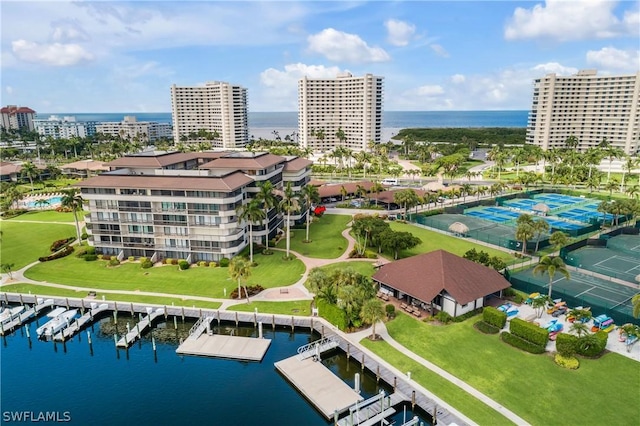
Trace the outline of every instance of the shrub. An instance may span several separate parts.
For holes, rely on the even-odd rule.
[[[135,257],[133,256],[128,256],[127,260],[130,262],[133,262],[135,259]]]
[[[74,237],[70,237],[68,238],[54,241],[50,247],[50,251],[53,252],[57,251],[65,247],[70,243],[76,239]]]
[[[476,329],[485,334],[496,334],[500,332],[500,328],[494,326],[484,321],[479,321],[474,324],[474,325]]]
[[[189,269],[190,265],[186,260],[180,260],[178,263],[179,269],[181,270],[185,270]]]
[[[520,293],[516,293],[513,299],[515,303],[519,304],[523,303],[525,299]]]
[[[172,259],[171,262],[172,265],[178,265],[179,261],[178,259]]]
[[[84,260],[87,261],[93,261],[97,260],[98,256],[94,254],[87,254],[84,256]]]
[[[462,322],[479,314],[482,312],[482,308],[480,308],[468,312],[462,315],[455,317],[453,317],[453,322]]]
[[[45,257],[41,257],[38,259],[40,262],[44,262],[53,260],[61,258],[67,256],[75,251],[73,246],[68,246],[63,249],[55,253]]]
[[[111,256],[109,255],[103,255],[102,260],[108,261],[111,260]]]
[[[219,264],[220,267],[228,267],[229,265],[230,260],[228,258],[224,257],[220,259]]]
[[[145,258],[145,260],[141,261],[141,268],[146,269],[150,268],[153,266],[153,262],[152,264],[151,260]]]
[[[149,259],[146,257],[140,257],[139,260],[141,263]]]
[[[535,354],[541,354],[545,352],[545,347],[533,343],[508,332],[503,331],[500,336],[502,341],[512,346],[530,353]]]
[[[102,254],[98,254],[97,256],[99,260],[103,260],[104,259],[104,255]]]
[[[86,247],[86,253],[88,254],[92,254],[90,255],[96,254],[96,250],[95,247],[89,246],[90,247]]]
[[[442,323],[445,324],[447,324],[451,322],[453,318],[451,315],[444,311],[440,311],[435,315],[435,319],[436,319]]]
[[[535,345],[545,347],[549,338],[549,333],[547,330],[518,318],[511,319],[510,330],[512,334],[530,342]]]
[[[506,313],[501,311],[496,308],[491,306],[486,306],[483,311],[483,321],[488,324],[499,329],[501,329],[505,327],[507,319]]]
[[[76,251],[76,257],[80,258],[85,256],[87,253],[87,248],[85,247],[79,247]]]
[[[88,238],[88,234],[85,232],[84,231],[81,235],[81,239],[84,240],[86,240]]]
[[[394,305],[392,304],[387,304],[385,307],[386,316],[389,318],[395,318],[396,314],[396,310]]]
[[[323,299],[319,299],[316,303],[318,308],[319,314],[322,318],[324,318],[339,329],[343,331],[346,330],[348,321],[346,315],[344,311],[333,304],[329,303]]]
[[[120,265],[120,261],[115,257],[114,257],[109,260],[108,265],[112,267]]]
[[[577,354],[587,357],[595,357],[601,354],[604,350],[606,346],[608,335],[605,331],[599,331],[596,333],[583,336],[578,339]]]
[[[200,267],[204,267],[208,266],[208,263],[205,261],[200,261],[199,263],[198,261],[198,266]]]
[[[165,258],[162,263],[167,265],[171,265],[172,261],[172,259],[170,258]]]
[[[255,285],[253,286],[247,286],[246,289],[246,294],[245,292],[245,287],[242,287],[242,298],[247,297],[246,295],[247,292],[249,297],[253,296],[259,293],[265,289],[260,285]],[[238,290],[236,287],[230,294],[230,298],[233,299],[237,299],[238,297]]]
[[[556,338],[556,349],[558,353],[564,357],[572,357],[576,352],[578,348],[578,338],[571,334],[563,333],[559,333]]]
[[[578,359],[572,356],[564,356],[560,354],[556,354],[554,358],[555,363],[560,366],[564,368],[571,369],[573,370],[578,369],[580,364]]]
[[[218,265],[215,261],[211,261],[210,263],[209,261],[209,267],[217,267]]]

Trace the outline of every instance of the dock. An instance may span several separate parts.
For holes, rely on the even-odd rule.
[[[379,424],[389,417],[396,413],[395,405],[409,401],[409,398],[396,391],[387,397],[383,390],[380,393],[364,401],[357,403],[349,408],[349,414],[337,422],[337,426],[371,426]]]
[[[66,328],[61,331],[54,336],[54,341],[60,341],[64,342],[71,337],[81,330],[83,326],[92,321],[94,317],[103,312],[107,311],[109,307],[108,304],[104,303],[99,305],[95,302],[91,304],[91,309],[82,316],[72,323]]]
[[[158,317],[164,315],[164,311],[161,307],[153,311],[152,308],[147,308],[147,316],[142,318],[140,321],[117,342],[117,347],[122,348],[127,348],[140,337],[147,327],[150,327],[153,321]]]
[[[0,335],[4,335],[11,332],[15,327],[22,325],[24,321],[36,316],[41,311],[46,308],[54,305],[54,299],[45,299],[47,300],[37,299],[32,307],[26,310],[18,315],[12,320],[4,324],[0,325]]]
[[[310,357],[301,360],[297,354],[274,364],[276,368],[288,381],[292,383],[299,392],[327,419],[333,419],[336,413],[344,413],[357,402],[364,399],[330,370],[321,363]]]

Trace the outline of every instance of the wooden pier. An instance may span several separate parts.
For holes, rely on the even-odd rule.
[[[0,324],[0,335],[4,335],[11,332],[14,328],[23,324],[23,322],[39,314],[42,309],[49,307],[54,305],[54,299],[47,299],[43,301],[42,298],[34,301],[35,304],[30,308],[19,314],[12,320],[4,324]]]
[[[234,336],[213,334],[215,335],[209,335],[205,333],[194,339],[187,339],[176,349],[176,353],[184,355],[190,355],[259,362],[262,360],[271,343],[271,339],[267,339],[251,337]]]
[[[385,395],[384,390],[381,393],[364,401],[357,403],[349,408],[349,414],[336,423],[337,426],[371,426],[379,424],[389,417],[396,413],[394,406],[401,403],[409,400],[409,398],[397,392],[395,392],[389,396]]]
[[[147,327],[149,327],[156,318],[164,314],[164,310],[161,308],[152,311],[150,307],[151,312],[147,312],[147,316],[142,318],[140,321],[117,342],[117,347],[122,348],[127,348],[140,337]]]
[[[94,317],[103,312],[107,311],[109,307],[108,304],[104,303],[99,305],[97,303],[93,302],[89,311],[79,318],[72,323],[67,327],[55,335],[54,338],[55,341],[65,341],[74,335],[81,330],[83,326],[92,321]]]

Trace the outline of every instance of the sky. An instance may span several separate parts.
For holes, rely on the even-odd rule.
[[[571,75],[582,69],[597,69],[599,74],[633,74],[640,71],[640,1],[581,0],[511,1],[223,1],[149,1],[117,2],[0,0],[1,48],[1,105],[25,105],[39,112],[170,112],[170,85],[193,86],[220,80],[248,88],[249,111],[297,111],[297,81],[302,77],[334,77],[342,71],[358,76],[369,73],[384,77],[384,109],[390,111],[507,110],[530,110],[533,80],[549,73]]]

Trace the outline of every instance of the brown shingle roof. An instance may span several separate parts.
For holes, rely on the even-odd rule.
[[[509,287],[510,283],[500,274],[493,269],[458,256],[443,250],[438,250],[429,253],[418,255],[383,265],[373,276],[374,280],[400,291],[424,302],[429,303],[444,290],[452,296],[459,304],[463,305]]]
[[[388,191],[382,191],[378,194],[372,193],[370,197],[372,200],[376,200],[383,203],[394,203],[394,194],[399,191],[404,191],[402,190],[390,190]],[[413,189],[413,190],[418,196],[423,197],[428,191]]]
[[[198,158],[207,159],[214,159],[228,154],[228,152],[189,152],[185,153],[179,152],[174,152],[163,154],[146,156],[142,155],[134,155],[121,157],[106,164],[111,167],[143,167],[160,168],[169,165],[184,162]]]
[[[324,185],[319,187],[318,191],[320,198],[333,197],[341,196],[341,189],[344,185],[344,187],[348,194],[355,194],[358,185],[362,186],[368,193],[373,185],[373,182],[367,181],[362,181],[360,182],[349,182],[342,184],[338,184]]]
[[[199,168],[204,169],[225,169],[248,170],[261,170],[285,161],[284,157],[277,156],[269,153],[267,154],[260,155],[253,157],[235,157],[231,156],[219,158],[204,164]]]
[[[307,159],[301,157],[297,157],[297,158],[287,162],[285,166],[284,171],[298,171],[308,167],[313,164],[313,162]]]
[[[82,188],[86,187],[107,188],[131,188],[164,189],[205,190],[226,192],[227,191],[233,191],[254,181],[239,171],[222,177],[201,177],[181,176],[177,178],[173,176],[122,175],[103,174],[99,176],[88,179],[74,185]]]
[[[106,171],[110,169],[104,162],[92,160],[82,160],[70,163],[60,166],[61,169],[91,170],[93,171],[98,170],[104,170]]]

